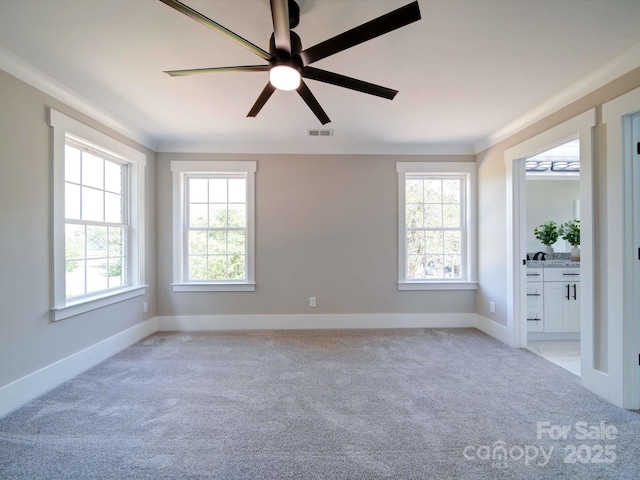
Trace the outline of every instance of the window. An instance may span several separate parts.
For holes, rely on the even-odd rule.
[[[174,291],[255,291],[254,258],[254,178],[257,162],[247,161],[173,161],[171,165],[174,183]]]
[[[59,320],[120,301],[144,294],[143,277],[143,171],[146,159],[145,155],[103,134],[56,111],[50,110],[50,124],[53,128],[54,164],[53,186],[54,194],[53,217],[53,256],[54,296],[53,319]]]
[[[397,166],[399,199],[399,290],[440,289],[475,289],[475,164],[455,162],[447,163],[399,162]]]

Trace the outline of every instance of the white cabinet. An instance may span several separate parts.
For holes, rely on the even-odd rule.
[[[527,293],[527,332],[544,332],[544,298],[543,277],[544,269],[540,268],[528,268],[526,273],[527,277],[527,283],[526,287]]]
[[[580,332],[580,274],[578,269],[574,268],[550,268],[545,270],[544,275],[544,332],[554,333],[561,332]]]

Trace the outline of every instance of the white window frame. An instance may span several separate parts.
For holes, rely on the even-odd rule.
[[[396,162],[396,170],[398,177],[398,290],[477,290],[477,247],[476,164],[472,162]],[[467,274],[461,279],[438,279],[434,280],[426,279],[407,279],[406,227],[406,206],[405,187],[408,174],[420,174],[438,176],[464,176],[464,220],[466,224],[466,237],[462,242],[463,246],[462,259],[463,271]]]
[[[240,292],[255,291],[256,287],[255,276],[255,174],[258,164],[254,161],[171,161],[171,168],[173,179],[173,281],[172,286],[174,292],[190,292],[233,291]],[[187,281],[185,267],[186,246],[184,239],[184,228],[186,220],[186,203],[185,192],[187,176],[198,174],[211,175],[216,174],[225,175],[239,174],[246,175],[247,184],[247,243],[246,262],[247,278],[241,281],[223,280],[195,281]]]
[[[53,295],[52,320],[57,321],[84,313],[145,294],[144,273],[145,269],[144,232],[144,175],[147,155],[55,110],[49,109],[49,124],[53,132],[53,202],[52,209]],[[126,256],[128,260],[125,273],[126,285],[75,299],[66,299],[65,221],[65,146],[68,139],[80,143],[95,151],[100,152],[127,164],[127,185],[129,200],[127,207],[128,229]]]

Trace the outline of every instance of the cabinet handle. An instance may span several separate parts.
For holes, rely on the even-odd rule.
[[[525,275],[530,276],[540,276],[540,274],[538,273],[528,273]]]
[[[575,283],[573,286],[573,299],[576,300],[577,300],[577,287]]]
[[[529,294],[528,292],[527,296],[541,296],[541,294],[536,294],[538,293],[534,294]]]
[[[570,286],[568,283],[566,286],[567,290],[566,297],[567,300],[570,300]]]
[[[541,321],[541,319],[537,318],[527,318],[527,321]]]
[[[577,273],[563,273],[563,276],[578,276],[581,274]]]

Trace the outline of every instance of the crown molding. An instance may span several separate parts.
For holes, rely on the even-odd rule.
[[[0,47],[0,69],[48,95],[58,100],[101,123],[107,127],[148,148],[154,150],[156,146],[154,139],[140,130],[128,124],[105,110],[77,92],[4,48]]]
[[[477,154],[498,143],[529,126],[530,126],[564,107],[609,83],[640,66],[640,44],[639,43],[611,60],[562,91],[494,133],[482,139],[474,144],[474,153]]]

